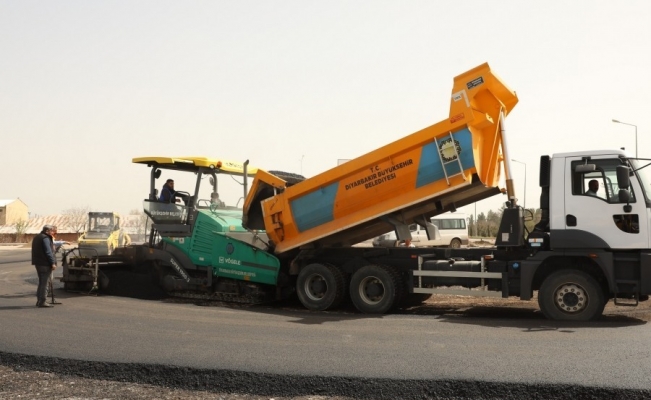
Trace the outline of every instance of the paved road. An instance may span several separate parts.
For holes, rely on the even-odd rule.
[[[536,312],[515,312],[496,318],[490,310],[469,315],[464,313],[404,314],[375,317],[351,313],[317,313],[271,306],[242,308],[197,305],[109,296],[92,297],[55,291],[63,304],[50,309],[35,309],[35,272],[28,262],[28,250],[0,248],[0,351],[96,361],[148,363],[263,373],[410,379],[453,379],[521,383],[567,384],[651,390],[651,329],[642,318],[618,318],[587,324],[558,323],[545,320]]]

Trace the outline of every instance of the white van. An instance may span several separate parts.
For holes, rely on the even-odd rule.
[[[440,239],[428,240],[426,230],[416,223],[409,226],[412,237],[412,246],[419,247],[448,246],[452,248],[457,248],[468,244],[468,228],[466,220],[467,216],[462,213],[444,213],[431,218],[431,223],[438,228],[440,235]],[[377,247],[385,246],[396,246],[400,245],[396,238],[395,232],[391,232],[386,234],[381,235],[373,240],[373,245]]]

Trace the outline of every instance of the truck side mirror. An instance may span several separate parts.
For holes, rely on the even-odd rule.
[[[631,213],[632,209],[631,205],[629,204],[630,200],[630,196],[629,189],[630,185],[629,174],[630,170],[627,166],[619,165],[616,169],[618,187],[620,188],[618,195],[620,203],[626,203],[623,209],[627,213]]]
[[[626,166],[621,165],[616,167],[617,180],[619,189],[628,189],[630,185],[629,176],[629,168]],[[620,192],[620,197],[621,195],[621,190]]]

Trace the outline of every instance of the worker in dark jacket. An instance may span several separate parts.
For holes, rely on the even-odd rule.
[[[184,192],[176,191],[174,188],[174,180],[168,178],[161,191],[159,199],[160,202],[169,203],[173,204],[178,203],[181,199],[186,206],[188,202],[188,193]]]
[[[160,198],[159,196],[159,201],[167,203],[176,203],[178,200],[175,195],[176,195],[176,191],[174,189],[174,181],[171,179],[167,179],[167,180],[161,191]]]
[[[36,307],[52,307],[46,301],[46,293],[48,281],[52,271],[56,269],[56,259],[53,252],[53,239],[51,235],[52,227],[49,225],[45,225],[40,233],[36,235],[32,242],[32,263],[35,267],[37,272],[39,281],[36,295],[37,299]]]

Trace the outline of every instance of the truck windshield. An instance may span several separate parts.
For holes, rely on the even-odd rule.
[[[630,161],[638,176],[647,202],[651,201],[651,162],[644,160],[630,160]]]

